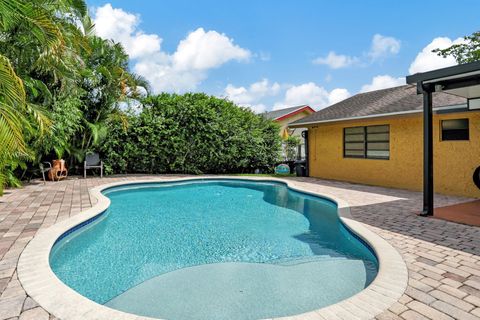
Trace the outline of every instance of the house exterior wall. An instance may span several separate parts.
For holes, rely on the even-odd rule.
[[[423,182],[423,125],[421,113],[408,116],[332,123],[319,124],[309,128],[309,168],[310,176],[327,179],[340,180],[364,184],[401,188],[415,190],[422,190]],[[472,178],[474,170],[480,165],[480,112],[458,112],[446,114],[435,114],[433,118],[434,130],[434,182],[435,192],[446,194],[475,197],[480,197],[480,191],[473,182]],[[343,129],[346,127],[390,124],[390,160],[347,158],[343,158]],[[441,141],[440,121],[446,119],[460,119],[468,117],[470,141]]]

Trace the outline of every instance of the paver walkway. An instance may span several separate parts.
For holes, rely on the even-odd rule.
[[[422,204],[422,193],[401,190],[389,189],[307,178],[288,178],[301,182],[304,186],[316,191],[335,195],[350,202],[353,217],[362,222],[389,242],[401,253],[409,268],[409,285],[403,297],[388,310],[376,318],[380,320],[390,319],[423,320],[459,319],[463,320],[480,319],[480,228],[463,225],[436,219],[416,217],[414,213],[420,211]],[[16,276],[16,264],[23,249],[39,230],[79,213],[95,204],[96,200],[89,197],[88,189],[94,186],[115,181],[157,178],[169,179],[175,176],[144,176],[136,175],[104,178],[74,179],[55,183],[51,182],[45,186],[41,183],[27,185],[22,189],[8,190],[0,201],[0,319],[41,320],[55,319],[27,296]],[[472,200],[464,198],[436,195],[436,206],[443,206]]]

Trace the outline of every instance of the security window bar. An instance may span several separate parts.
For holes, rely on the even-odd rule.
[[[376,126],[356,127],[344,128],[344,157],[349,158],[358,158],[381,159],[389,159],[390,152],[389,151],[389,125],[380,125]]]
[[[450,141],[469,140],[469,119],[454,119],[452,120],[441,120],[441,141]]]

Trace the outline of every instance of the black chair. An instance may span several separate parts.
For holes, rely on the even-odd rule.
[[[86,155],[84,163],[84,178],[86,178],[86,173],[87,169],[100,169],[101,178],[103,178],[103,161],[101,161],[98,153],[91,153]]]

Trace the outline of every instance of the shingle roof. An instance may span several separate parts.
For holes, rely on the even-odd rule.
[[[291,125],[310,123],[368,116],[381,115],[407,111],[422,110],[423,106],[423,100],[422,95],[417,95],[416,86],[412,85],[401,86],[358,94],[330,106],[292,123]],[[466,98],[439,92],[433,94],[433,107],[440,107],[466,104]]]
[[[299,105],[301,106],[296,106],[282,109],[276,110],[271,111],[263,113],[263,116],[269,119],[273,119],[272,120],[282,117],[299,109],[306,107],[308,105]]]

